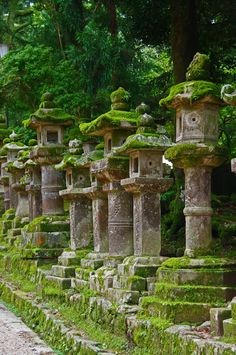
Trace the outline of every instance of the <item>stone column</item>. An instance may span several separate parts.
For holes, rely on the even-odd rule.
[[[28,194],[26,190],[25,191],[25,186],[21,185],[17,185],[19,186],[15,187],[15,190],[18,194],[18,202],[16,210],[16,216],[21,217],[28,217],[29,215],[29,207]]]
[[[83,190],[86,195],[92,199],[92,204],[93,226],[94,250],[94,252],[99,253],[108,253],[109,248],[108,233],[108,201],[106,192],[102,191],[101,187],[91,186],[93,187],[85,188]]]
[[[211,177],[212,167],[198,166],[196,167],[186,168],[184,169],[185,175],[185,205],[184,212],[186,223],[186,246],[185,255],[192,257],[195,253],[195,251],[207,250],[211,244],[212,238],[211,215],[212,217],[211,198]]]
[[[71,248],[74,250],[88,247],[91,242],[92,230],[92,221],[91,200],[79,193],[74,199],[70,201],[70,238]]]
[[[108,227],[109,249],[109,255],[114,256],[127,256],[133,254],[133,199],[131,194],[126,192],[121,186],[119,182],[111,182],[104,185],[103,189],[108,192]]]
[[[30,183],[26,186],[26,191],[28,192],[29,210],[29,220],[32,221],[33,219],[42,215],[42,204],[41,183],[41,171],[39,166],[30,159],[26,162],[26,167],[28,168],[28,172],[30,175],[31,179]]]
[[[42,193],[42,215],[62,215],[64,212],[63,202],[63,198],[59,195],[59,191],[63,189],[64,185],[64,176],[63,172],[58,171],[54,169],[51,165],[41,165],[42,183],[41,189]]]
[[[160,201],[160,193],[144,193],[134,194],[133,200],[134,210],[134,256],[141,256],[145,255],[152,256],[159,256],[161,248],[161,237],[160,222],[161,218]]]

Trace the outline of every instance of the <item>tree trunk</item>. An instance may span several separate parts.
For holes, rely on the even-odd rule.
[[[196,13],[195,0],[171,0],[171,38],[172,54],[174,69],[174,74],[175,82],[178,83],[186,80],[185,78],[186,70],[198,48],[197,39],[197,28]]]

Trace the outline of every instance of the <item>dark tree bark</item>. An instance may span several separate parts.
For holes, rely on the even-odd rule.
[[[108,11],[109,21],[109,32],[111,33],[112,37],[116,37],[118,32],[118,26],[117,21],[116,8],[115,1],[113,0],[106,0],[107,7]]]
[[[171,38],[172,54],[174,69],[174,74],[175,82],[177,83],[185,81],[185,76],[186,70],[194,55],[198,51],[197,36],[197,28],[196,11],[195,0],[171,0]]]

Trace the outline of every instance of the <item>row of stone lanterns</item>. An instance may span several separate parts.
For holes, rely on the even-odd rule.
[[[220,165],[225,159],[222,150],[217,146],[219,109],[224,103],[217,94],[217,85],[187,73],[191,80],[173,88],[169,96],[161,101],[162,105],[176,109],[176,146],[170,142],[163,127],[157,125],[145,104],[140,105],[135,112],[129,111],[128,94],[124,89],[120,88],[111,95],[112,109],[94,120],[80,125],[80,129],[84,137],[83,142],[76,140],[70,142],[69,152],[63,157],[65,150],[63,143],[64,128],[72,125],[75,118],[54,106],[51,94],[44,94],[39,109],[30,117],[29,126],[37,131],[37,146],[31,149],[29,156],[20,156],[19,152],[28,148],[13,141],[17,138],[12,136],[12,142],[5,145],[7,156],[1,156],[2,181],[5,191],[5,207],[16,208],[18,218],[28,214],[31,222],[23,231],[28,244],[51,249],[58,249],[59,255],[68,243],[61,236],[67,229],[67,222],[64,216],[64,200],[69,200],[70,218],[70,258],[76,261],[76,251],[90,246],[93,234],[93,252],[88,255],[82,265],[105,265],[112,256],[114,264],[120,264],[125,257],[133,256],[137,258],[125,260],[131,268],[145,269],[146,276],[152,276],[160,263],[161,239],[160,224],[161,220],[160,201],[160,194],[171,186],[172,180],[163,175],[163,153],[177,167],[185,170],[185,194],[186,246],[185,255],[193,257],[209,250],[211,243],[211,218],[212,212],[210,200],[212,168]],[[189,70],[194,72],[194,66],[200,57],[197,54]],[[47,223],[52,224],[47,230],[44,219],[36,220],[40,216],[48,218]],[[31,180],[22,180],[25,169]],[[103,137],[104,144],[97,144],[97,137]],[[60,259],[67,258],[69,254],[63,253]],[[64,184],[64,171],[66,171],[66,190]],[[66,269],[59,274],[66,276]],[[151,271],[147,272],[147,263]],[[54,276],[60,277],[55,271]]]

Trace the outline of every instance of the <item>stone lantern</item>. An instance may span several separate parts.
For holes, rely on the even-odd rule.
[[[58,172],[53,166],[53,164],[57,163],[61,160],[61,156],[64,150],[63,140],[64,128],[73,124],[74,118],[59,108],[55,108],[52,100],[52,96],[49,92],[42,96],[42,101],[39,108],[35,113],[31,115],[29,125],[32,128],[36,129],[38,145],[33,150],[30,157],[41,165],[41,178],[42,184],[41,188],[42,194],[42,215],[60,215],[64,213],[63,202],[62,196],[60,198],[59,191],[64,187],[64,176],[62,172]]]
[[[85,166],[78,166],[78,162],[83,151],[81,142],[77,140],[69,141],[69,154],[65,155],[65,156],[61,163],[56,166],[56,168],[66,170],[66,189],[60,191],[60,196],[69,201],[70,205],[70,246],[72,250],[75,250],[88,247],[91,242],[92,226],[91,201],[83,193],[83,188],[90,184],[89,168]],[[86,151],[87,145],[86,144],[84,155],[86,155]]]
[[[133,193],[134,241],[134,256],[152,256],[158,259],[160,255],[161,245],[161,239],[160,224],[161,220],[160,193],[165,191],[172,185],[172,179],[167,178],[163,178],[163,165],[162,160],[164,151],[172,144],[166,135],[165,129],[160,126],[155,128],[155,123],[152,117],[145,112],[140,118],[138,123],[139,127],[136,134],[127,138],[125,142],[121,147],[116,149],[116,152],[129,154],[129,178],[121,180],[121,185],[129,192]]]
[[[41,173],[35,170],[34,171],[36,183],[41,179],[42,212],[43,220],[33,220],[25,230],[25,240],[31,240],[31,243],[39,247],[58,248],[67,246],[68,224],[64,215],[64,208],[63,199],[58,192],[64,188],[64,173],[56,170],[53,166],[61,161],[64,150],[63,139],[65,127],[71,126],[74,121],[74,117],[66,113],[61,109],[55,107],[50,93],[46,93],[42,97],[40,106],[38,110],[30,116],[29,122],[29,126],[37,131],[37,141],[38,145],[34,147],[30,154],[30,159],[40,166]]]
[[[11,142],[6,144],[4,148],[7,152],[7,162],[3,163],[2,165],[3,169],[4,169],[9,172],[9,192],[10,208],[16,208],[17,206],[18,200],[18,196],[15,192],[13,188],[14,184],[18,181],[19,177],[21,177],[21,173],[17,170],[10,172],[12,166],[13,167],[14,166],[14,162],[17,161],[18,155],[18,154],[22,149],[23,151],[28,149],[29,148],[22,143],[18,141],[18,135],[13,132],[10,136]]]
[[[98,207],[94,209],[97,220],[104,218],[103,223],[106,221],[106,216],[101,216],[99,209],[106,204],[106,199],[104,194],[107,193],[108,199],[108,209],[103,209],[104,213],[108,210],[108,233],[109,255],[114,256],[125,256],[133,254],[133,224],[132,195],[124,190],[120,184],[120,180],[128,176],[128,157],[124,156],[116,155],[112,152],[112,148],[123,144],[127,136],[136,130],[136,124],[138,116],[137,112],[128,112],[129,107],[128,102],[129,95],[124,89],[120,88],[111,94],[112,110],[100,116],[91,122],[80,125],[81,132],[93,136],[100,136],[104,137],[104,159],[94,161],[91,165],[90,170],[92,182],[92,186],[96,189],[101,185]],[[101,248],[98,244],[102,245],[101,239],[107,236],[102,236],[103,230],[97,230],[97,237],[94,241],[98,243],[95,247],[96,250],[101,250],[105,251],[107,244],[104,239],[104,248]]]
[[[208,80],[210,75],[206,68],[206,64],[209,60],[207,56],[197,53],[189,67],[186,75],[187,81],[179,84],[171,88],[169,96],[160,101],[160,105],[176,109],[176,146],[172,147],[167,150],[165,155],[166,159],[172,161],[175,167],[184,169],[185,177],[185,205],[184,212],[186,223],[186,244],[185,255],[192,257],[199,254],[206,252],[210,247],[212,239],[211,222],[212,211],[211,204],[211,177],[212,169],[222,164],[225,159],[223,151],[217,145],[219,111],[223,103],[220,97],[218,86]]]
[[[4,195],[4,207],[5,211],[9,209],[10,207],[9,188],[9,174],[5,169],[6,164],[7,160],[7,151],[3,146],[0,151],[0,160],[1,170],[0,183],[3,187]]]
[[[29,211],[28,194],[25,188],[25,187],[28,182],[25,175],[25,168],[24,164],[27,159],[29,155],[29,151],[20,150],[18,154],[18,159],[13,162],[9,162],[6,168],[9,173],[14,177],[14,184],[12,184],[13,193],[17,194],[16,216],[21,218],[25,217],[29,217]]]

